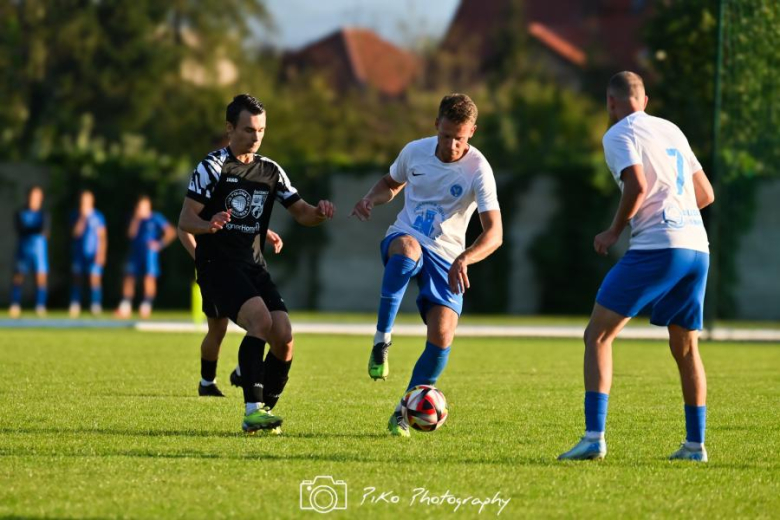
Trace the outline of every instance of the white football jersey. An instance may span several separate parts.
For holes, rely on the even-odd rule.
[[[621,171],[632,165],[642,165],[648,188],[647,195],[639,210],[631,221],[630,249],[647,250],[651,249],[684,248],[709,253],[708,239],[696,201],[692,175],[702,169],[682,131],[673,123],[640,111],[627,116],[609,129],[603,137],[603,147],[607,164],[622,192]]]
[[[450,262],[465,250],[466,229],[475,209],[481,212],[499,209],[495,181],[492,169],[483,154],[472,146],[460,160],[452,163],[444,163],[435,156],[437,139],[435,136],[414,141],[406,145],[390,169],[390,175],[397,182],[406,184],[404,191],[405,203],[395,222],[388,230],[388,234],[399,232],[409,234],[418,240],[420,244]]]

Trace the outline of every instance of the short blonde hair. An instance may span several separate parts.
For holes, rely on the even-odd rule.
[[[468,95],[456,93],[452,93],[444,97],[440,103],[438,115],[440,119],[445,118],[458,125],[466,123],[475,123],[478,115],[478,110],[476,105]]]

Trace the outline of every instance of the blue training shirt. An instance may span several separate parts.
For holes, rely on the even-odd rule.
[[[31,243],[37,239],[43,238],[47,222],[45,213],[41,210],[35,211],[28,209],[23,209],[16,212],[15,223],[15,228],[22,244]]]
[[[79,237],[74,237],[74,254],[89,258],[93,257],[97,254],[99,240],[98,231],[106,227],[106,222],[103,214],[99,210],[94,209],[91,214],[86,217],[86,222],[83,234]],[[71,219],[71,227],[74,227],[79,218],[79,212],[74,212]]]
[[[164,235],[164,229],[170,225],[166,218],[160,212],[153,212],[151,216],[139,222],[138,231],[132,242],[132,250],[135,252],[143,252],[148,250],[148,243],[151,241],[159,241]]]

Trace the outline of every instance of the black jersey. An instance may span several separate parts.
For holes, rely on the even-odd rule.
[[[300,197],[282,168],[275,162],[256,153],[252,163],[246,164],[238,160],[227,147],[210,153],[193,172],[186,196],[205,205],[199,216],[209,222],[216,213],[231,210],[231,220],[219,232],[196,235],[196,265],[201,265],[206,261],[236,261],[246,263],[255,263],[255,251],[253,247],[255,238],[259,238],[261,251],[264,244],[274,200],[278,200],[286,208],[298,201]]]

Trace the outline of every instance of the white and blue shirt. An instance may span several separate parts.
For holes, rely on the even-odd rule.
[[[633,165],[642,165],[648,188],[646,198],[631,222],[630,249],[645,250],[676,248],[689,249],[709,253],[707,235],[696,200],[692,176],[702,168],[682,131],[672,122],[640,112],[635,112],[616,123],[603,136],[603,145],[606,162],[621,190],[623,186],[621,175],[624,169]]]
[[[472,145],[460,160],[450,163],[441,162],[436,156],[437,136],[414,141],[406,145],[390,169],[390,176],[397,182],[406,184],[404,191],[405,203],[395,222],[388,230],[388,234],[400,232],[411,235],[422,245],[451,263],[465,248],[466,229],[474,211],[478,209],[480,213],[499,209],[496,186],[492,169],[483,154]]]

